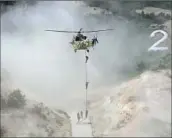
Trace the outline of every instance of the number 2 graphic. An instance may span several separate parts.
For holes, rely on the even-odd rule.
[[[153,31],[150,35],[150,37],[154,37],[156,33],[162,33],[164,36],[150,47],[148,50],[149,51],[155,51],[159,50],[163,51],[164,50],[168,50],[168,47],[155,47],[158,45],[162,42],[167,39],[168,35],[165,31],[161,30],[157,30]]]

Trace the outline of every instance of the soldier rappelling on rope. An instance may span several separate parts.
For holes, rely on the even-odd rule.
[[[52,30],[44,30],[47,31],[68,33],[73,33],[77,34],[73,36],[73,38],[72,42],[69,43],[72,45],[74,52],[77,52],[79,50],[83,50],[88,53],[89,53],[89,50],[91,47],[94,48],[98,42],[97,35],[92,38],[93,39],[86,37],[88,36],[83,35],[83,33],[92,33],[106,31],[115,30],[113,29],[105,29],[101,30],[87,31],[82,31],[82,27],[79,31],[68,31]],[[86,69],[86,81],[85,85],[86,89],[86,103],[85,107],[86,105],[85,118],[89,117],[88,116],[87,103],[87,90],[89,82],[88,83],[87,76],[87,64],[86,64],[89,58],[86,54],[85,56],[86,60],[85,59]],[[77,118],[79,123],[80,120],[83,116],[82,110],[81,112],[81,117],[79,113],[77,113]]]
[[[88,87],[89,82],[86,82],[86,90]]]
[[[86,64],[89,58],[86,54],[85,58],[86,56],[86,60],[85,62]]]

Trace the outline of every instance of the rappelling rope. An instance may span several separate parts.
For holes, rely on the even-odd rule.
[[[86,106],[88,106],[87,103],[87,98],[88,88],[87,90],[88,86],[88,82],[89,84],[88,80],[88,76],[87,65],[87,61],[88,55],[87,57],[87,52],[85,50],[85,59],[86,57],[85,66],[85,78],[86,76],[85,81],[85,90],[86,88],[85,93],[86,94],[85,97],[86,95],[85,101],[86,111],[88,107]]]

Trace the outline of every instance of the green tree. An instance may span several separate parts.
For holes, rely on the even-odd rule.
[[[1,109],[3,109],[7,107],[7,103],[3,96],[1,96]]]
[[[8,107],[17,108],[21,108],[25,106],[26,104],[25,94],[24,96],[19,89],[14,90],[13,92],[9,94],[7,102]]]

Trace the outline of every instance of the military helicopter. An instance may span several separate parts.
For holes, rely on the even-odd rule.
[[[115,30],[113,29],[98,30],[94,31],[81,31],[84,29],[82,28],[81,27],[79,31],[67,31],[51,30],[44,30],[47,31],[57,32],[66,33],[77,33],[77,35],[74,35],[72,41],[70,43],[72,46],[74,50],[74,52],[77,52],[77,50],[87,50],[85,51],[89,52],[89,48],[92,48],[90,47],[94,48],[94,47],[98,42],[97,35],[95,35],[92,39],[88,39],[88,37],[82,34],[85,33],[91,33],[105,31]]]

